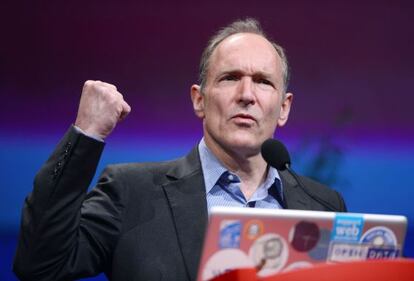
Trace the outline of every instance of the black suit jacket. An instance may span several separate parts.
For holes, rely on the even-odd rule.
[[[108,166],[103,173],[96,187],[87,195],[87,189],[94,174],[104,145],[77,132],[71,127],[48,160],[38,173],[35,179],[33,192],[26,199],[22,216],[20,236],[14,264],[14,271],[23,280],[71,280],[94,275],[103,271],[112,280],[195,280],[207,221],[207,207],[203,176],[197,149],[195,148],[186,156],[174,161],[158,163],[136,163]],[[287,207],[291,209],[322,210],[327,209],[307,195],[290,175],[282,171],[280,172]],[[317,195],[337,208],[337,211],[346,211],[344,203],[339,193],[301,176],[303,183]]]

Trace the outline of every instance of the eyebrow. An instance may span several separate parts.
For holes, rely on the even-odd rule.
[[[218,77],[220,77],[226,74],[239,75],[248,75],[254,77],[261,77],[265,78],[270,79],[273,77],[269,73],[261,71],[256,71],[252,74],[246,74],[246,72],[242,70],[236,69],[228,69],[230,70],[225,70],[218,73]]]
[[[226,75],[234,75],[239,77],[244,75],[248,75],[252,77],[253,79],[262,78],[268,80],[273,84],[275,88],[279,89],[281,81],[280,82],[278,78],[273,78],[271,74],[267,72],[259,71],[255,71],[254,73],[250,74],[246,74],[246,72],[242,70],[238,69],[228,69],[230,70],[225,70],[218,73],[218,74],[214,80],[217,80],[221,78]]]

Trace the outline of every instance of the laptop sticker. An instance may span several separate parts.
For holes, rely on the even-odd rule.
[[[400,248],[398,245],[396,237],[393,231],[386,227],[381,226],[377,226],[369,229],[365,232],[361,238],[362,243],[370,245],[368,250],[367,257],[369,259],[398,258],[401,255]]]
[[[364,224],[364,219],[362,215],[350,214],[336,214],[333,227],[331,236],[331,240],[337,241],[348,242],[358,242],[361,236]]]
[[[223,249],[224,248],[239,248],[240,244],[241,222],[238,220],[223,220],[220,225],[219,238],[219,248]]]
[[[262,235],[264,231],[264,225],[262,221],[257,220],[253,220],[246,223],[245,222],[244,233],[245,237],[250,240],[253,240]]]
[[[328,259],[330,261],[338,262],[351,261],[365,260],[368,252],[369,246],[353,243],[332,243],[330,249]]]
[[[316,223],[304,221],[300,221],[291,229],[290,234],[290,243],[294,249],[300,252],[306,252],[310,250],[315,247],[318,242],[320,237],[320,233],[318,225]]]
[[[370,244],[376,246],[397,246],[397,240],[395,235],[393,231],[386,227],[380,226],[375,227],[371,228],[364,233],[361,239],[361,242],[364,243]]]
[[[320,238],[316,246],[308,252],[308,256],[313,259],[319,261],[323,261],[327,259],[330,241],[331,231],[327,229],[320,229]]]
[[[307,268],[309,268],[313,266],[314,265],[307,261],[298,261],[290,264],[283,269],[283,272],[289,272],[293,270]]]
[[[258,238],[252,245],[249,250],[249,255],[256,267],[258,271],[258,275],[262,277],[271,275],[276,273],[280,271],[285,265],[287,261],[289,254],[288,244],[284,238],[277,234],[272,233],[268,233]]]
[[[254,265],[247,255],[242,251],[238,249],[225,249],[217,252],[212,255],[208,260],[203,270],[202,275],[202,280],[209,280],[217,276],[225,273],[233,269],[240,268],[254,268]]]

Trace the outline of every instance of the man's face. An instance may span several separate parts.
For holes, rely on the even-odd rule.
[[[245,33],[239,33],[231,36],[222,41],[214,51],[210,59],[206,83],[202,94],[199,85],[192,85],[192,98],[195,111],[197,116],[203,119],[204,136],[207,144],[217,145],[222,149],[240,154],[256,155],[260,150],[261,144],[267,139],[272,137],[277,126],[282,126],[286,123],[292,98],[292,94],[283,95],[283,84],[281,59],[272,45],[263,37],[255,34]]]

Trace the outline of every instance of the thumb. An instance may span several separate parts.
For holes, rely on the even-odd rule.
[[[131,112],[131,108],[127,102],[123,101],[122,102],[122,110],[121,114],[119,118],[119,120],[121,120],[125,119],[127,115]]]

